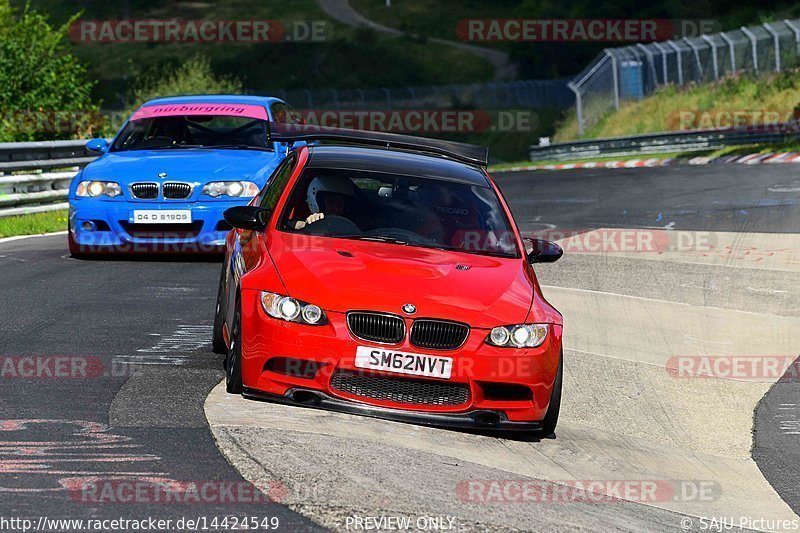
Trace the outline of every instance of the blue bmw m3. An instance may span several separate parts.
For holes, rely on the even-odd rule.
[[[102,155],[80,171],[72,181],[69,191],[69,250],[76,257],[97,253],[142,252],[173,253],[216,253],[224,251],[225,237],[230,228],[223,219],[223,212],[229,207],[248,203],[260,190],[287,152],[286,144],[270,142],[268,121],[284,121],[290,113],[290,106],[275,97],[231,96],[168,97],[149,101],[135,111],[112,140],[93,139],[86,145],[89,150]]]

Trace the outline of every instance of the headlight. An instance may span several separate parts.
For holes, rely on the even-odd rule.
[[[265,291],[261,291],[261,301],[262,307],[267,314],[274,318],[311,325],[321,325],[327,323],[326,317],[323,311],[318,306],[297,300],[290,297]]]
[[[79,183],[75,194],[80,197],[90,197],[105,196],[114,197],[122,194],[122,190],[119,184],[115,182],[101,181],[83,181]]]
[[[257,195],[259,191],[259,187],[255,183],[247,181],[218,181],[212,182],[205,185],[202,190],[202,194],[208,195],[214,197],[224,196],[237,197],[253,197]]]
[[[496,346],[504,347],[523,348],[538,347],[543,343],[547,336],[548,328],[548,324],[519,324],[521,325],[503,326],[493,328],[486,342]]]

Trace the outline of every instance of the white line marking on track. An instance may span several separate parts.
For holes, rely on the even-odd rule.
[[[778,294],[783,293],[787,293],[790,291],[783,290],[779,290],[763,288],[756,288],[748,286],[746,290],[753,292],[759,292],[774,293]]]
[[[154,346],[136,350],[138,354],[118,355],[113,358],[114,362],[147,365],[163,364],[168,365],[180,365],[190,363],[194,357],[194,352],[210,345],[212,340],[212,326],[206,325],[180,324],[175,332],[165,335],[154,333],[148,335],[160,337]]]
[[[65,235],[69,232],[65,231],[61,231],[59,232],[55,232],[42,234],[26,235],[15,236],[3,238],[0,238],[0,244],[13,241],[30,238],[39,237],[44,237],[60,235]]]
[[[543,289],[559,291],[558,290],[599,294],[639,300],[656,302],[678,306],[712,309],[728,312],[732,312],[759,316],[774,317],[783,320],[797,318],[795,317],[787,317],[779,315],[734,309],[705,305],[697,305],[684,302],[679,302],[639,296],[635,296],[603,291],[585,289],[570,287],[543,285],[539,285]]]

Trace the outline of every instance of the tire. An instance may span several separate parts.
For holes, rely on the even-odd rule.
[[[238,299],[237,299],[232,328],[231,340],[231,344],[226,357],[226,392],[233,394],[241,394],[243,390],[241,363],[241,305]]]
[[[81,252],[80,246],[75,242],[71,229],[72,228],[68,228],[68,246],[71,256],[76,259],[84,259],[88,257],[88,254]]]
[[[228,349],[223,336],[223,326],[225,322],[224,310],[226,309],[226,304],[224,300],[224,288],[225,272],[226,266],[223,262],[218,288],[212,338],[212,351],[217,354],[223,355],[227,355]]]
[[[563,368],[563,352],[560,357],[556,376],[552,393],[547,412],[542,422],[542,428],[539,435],[545,437],[554,434],[558,422],[562,392]]]

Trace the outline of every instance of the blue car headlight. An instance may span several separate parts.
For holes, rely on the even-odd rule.
[[[500,347],[521,348],[539,347],[547,337],[548,328],[547,324],[535,324],[523,324],[507,326],[500,326],[492,329],[486,341],[489,344]]]
[[[220,196],[239,197],[253,197],[257,195],[260,189],[257,184],[249,181],[217,181],[210,182],[203,187],[202,194],[210,196],[215,198]]]
[[[290,297],[266,291],[261,291],[261,302],[263,310],[271,317],[283,320],[311,325],[322,325],[328,322],[321,308],[315,305],[300,301]]]
[[[81,197],[95,197],[102,196],[115,197],[122,194],[122,188],[118,183],[110,181],[83,181],[79,183],[76,192],[76,196]]]

